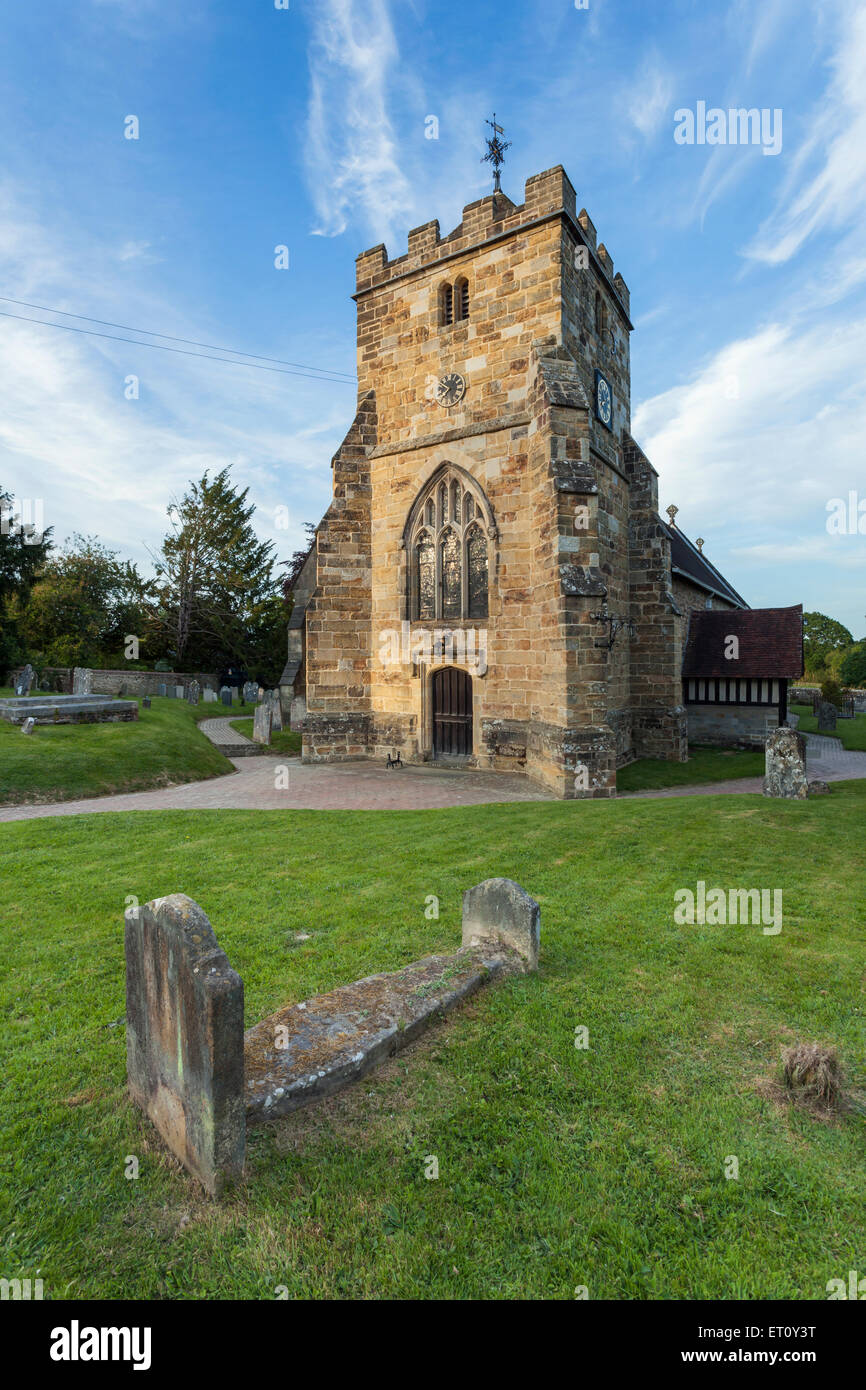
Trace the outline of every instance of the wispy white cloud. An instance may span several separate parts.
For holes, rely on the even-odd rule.
[[[21,317],[0,317],[0,485],[20,498],[43,499],[45,518],[59,540],[77,530],[95,534],[148,568],[148,552],[165,532],[165,506],[195,476],[230,465],[237,484],[250,487],[257,529],[286,556],[301,539],[304,520],[317,520],[328,503],[330,491],[326,461],[350,420],[354,403],[353,389],[293,379],[73,332],[68,327],[97,327],[63,318],[64,328],[41,327],[21,319],[45,317],[28,308],[6,303],[0,309]],[[23,191],[6,184],[0,228],[0,280],[11,296],[124,323],[159,322],[192,339],[213,325],[189,322],[151,290],[145,299],[128,275],[128,264],[109,243],[80,238],[72,226],[45,228]],[[276,508],[289,507],[290,529],[276,528]],[[127,399],[126,383],[129,376],[138,377],[138,398]]]
[[[408,214],[414,203],[411,185],[402,166],[389,108],[389,93],[400,55],[386,0],[317,0],[310,49],[310,91],[307,125],[308,147],[306,163],[310,193],[318,216],[317,233],[333,237],[345,229],[350,216],[360,216],[383,240]]]
[[[746,256],[773,266],[790,260],[817,232],[838,231],[854,224],[862,228],[866,212],[866,10],[859,3],[843,0],[830,11],[824,9],[828,22],[836,21],[835,47],[829,65],[831,77],[805,124],[807,134],[791,160],[789,174],[773,212],[763,223],[746,249]]]
[[[675,501],[683,512],[682,523],[687,531],[711,518],[715,526],[734,536],[776,525],[794,528],[800,537],[824,534],[827,499],[862,485],[862,436],[866,426],[866,382],[850,373],[850,363],[866,361],[866,321],[858,320],[828,332],[822,323],[800,331],[780,324],[770,325],[719,350],[697,370],[691,382],[643,402],[634,414],[634,429],[660,473],[664,501]]]
[[[626,103],[626,112],[631,123],[646,140],[652,139],[665,126],[672,115],[672,100],[674,89],[673,77],[656,52],[651,52],[642,58],[635,76],[629,85]]]

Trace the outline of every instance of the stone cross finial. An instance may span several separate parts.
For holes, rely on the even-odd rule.
[[[673,505],[668,506],[666,510],[671,527],[675,527],[675,518],[678,512],[678,507],[672,504]]]
[[[695,542],[698,550],[702,553],[702,550],[704,542],[704,538],[698,537]]]

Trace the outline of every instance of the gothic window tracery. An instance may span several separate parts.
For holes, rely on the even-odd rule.
[[[480,488],[460,470],[449,467],[443,476],[442,471],[429,481],[412,508],[405,537],[409,568],[409,620],[436,620],[454,621],[486,618],[488,614],[489,564],[489,541],[495,533],[489,505]]]

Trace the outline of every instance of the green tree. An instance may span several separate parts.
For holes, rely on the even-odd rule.
[[[840,677],[843,684],[848,687],[862,688],[866,687],[866,639],[853,645],[843,658],[840,670]]]
[[[127,634],[142,634],[147,586],[132,562],[118,560],[118,553],[107,549],[97,538],[74,535],[61,550],[47,557],[26,601],[16,600],[18,630],[32,659],[39,665],[100,665],[112,660],[121,661]]]
[[[26,601],[36,576],[44,566],[51,547],[51,527],[39,535],[33,523],[23,523],[15,508],[13,495],[0,489],[0,681],[4,681],[10,669],[29,654],[23,644],[18,628],[17,617],[13,611]]]
[[[228,467],[211,480],[206,472],[197,482],[192,480],[182,502],[172,502],[167,510],[173,528],[154,560],[159,598],[153,614],[162,627],[178,667],[203,670],[218,669],[229,663],[245,665],[250,657],[250,631],[258,622],[259,609],[279,590],[272,574],[275,557],[273,543],[259,541],[251,523],[256,507],[246,502],[248,490],[239,491],[231,484]]]
[[[832,655],[852,645],[854,640],[850,631],[837,621],[821,613],[811,612],[804,614],[804,656],[806,671],[817,677],[839,664],[832,661]]]

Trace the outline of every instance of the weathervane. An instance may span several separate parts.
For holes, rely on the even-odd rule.
[[[505,152],[512,144],[499,138],[505,134],[504,129],[496,123],[496,113],[494,112],[492,121],[488,120],[485,123],[492,127],[493,137],[486,139],[488,150],[487,154],[483,156],[481,162],[489,162],[493,165],[494,173],[494,192],[501,191],[500,178],[500,169],[504,159]]]

